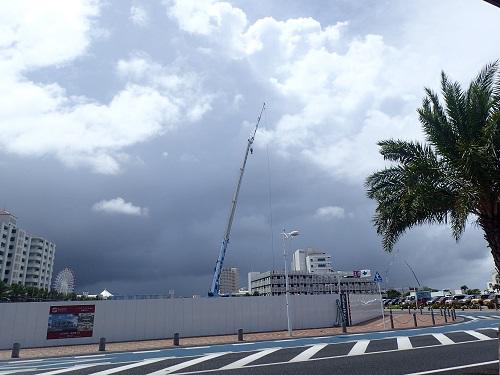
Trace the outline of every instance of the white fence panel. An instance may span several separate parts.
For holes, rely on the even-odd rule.
[[[97,343],[100,337],[106,337],[108,342],[170,338],[177,332],[183,337],[212,335],[235,334],[240,327],[246,332],[259,332],[285,330],[287,326],[284,296],[207,298],[125,300],[22,303],[0,303],[0,349],[9,349],[14,342],[19,342],[22,347],[37,347],[93,343]],[[95,305],[93,336],[84,338],[46,339],[50,306],[62,306],[64,305]],[[293,329],[297,329],[330,327],[334,325],[337,313],[336,302],[338,295],[290,295],[290,311]],[[376,295],[350,295],[352,323],[354,324],[380,316],[380,301]]]

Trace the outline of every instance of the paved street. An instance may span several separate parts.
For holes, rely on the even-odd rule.
[[[0,362],[0,375],[13,374],[27,375],[36,374],[76,374],[80,375],[93,374],[101,375],[116,374],[128,375],[145,374],[196,374],[200,373],[243,374],[333,374],[337,373],[362,374],[402,374],[433,373],[440,368],[439,374],[498,374],[497,329],[500,322],[500,313],[484,311],[480,312],[463,312],[469,321],[448,326],[325,337],[302,338],[261,342],[246,342],[233,344],[134,352],[112,353],[86,356]]]

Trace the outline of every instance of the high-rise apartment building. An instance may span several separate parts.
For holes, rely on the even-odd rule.
[[[220,276],[220,294],[228,294],[237,293],[239,290],[239,286],[240,282],[239,277],[239,268],[222,268]]]
[[[41,237],[29,234],[24,230],[17,227],[17,220],[15,216],[5,210],[0,210],[0,279],[9,285],[18,284],[35,287],[42,289],[50,290],[56,248],[55,244]]]

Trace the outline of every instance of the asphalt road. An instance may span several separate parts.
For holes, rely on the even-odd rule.
[[[42,374],[48,375],[65,374],[88,375],[130,375],[147,374],[151,375],[176,374],[283,374],[423,374],[429,373],[448,374],[498,374],[498,351],[497,328],[500,323],[500,315],[495,312],[466,313],[471,319],[464,323],[448,326],[325,337],[303,338],[252,343],[240,343],[225,345],[120,353],[108,353],[100,355],[0,362],[0,375],[15,374],[23,375]]]

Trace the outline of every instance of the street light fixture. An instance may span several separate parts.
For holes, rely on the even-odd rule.
[[[289,336],[292,336],[292,328],[290,319],[289,306],[289,284],[287,266],[287,261],[286,240],[291,239],[299,235],[299,231],[295,230],[287,233],[284,228],[282,233],[283,241],[283,252],[285,271],[285,293],[286,307],[287,323],[287,327]]]

